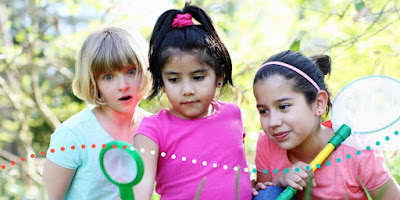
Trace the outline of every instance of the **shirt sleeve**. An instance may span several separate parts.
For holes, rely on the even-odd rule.
[[[55,131],[51,136],[50,146],[47,152],[46,157],[54,163],[62,167],[69,169],[77,169],[82,163],[80,150],[81,148],[78,138],[72,130],[61,125]]]
[[[160,129],[161,130],[162,130],[160,126],[159,125],[159,120],[157,120],[156,115],[151,115],[153,116],[144,117],[137,130],[134,134],[134,137],[139,134],[144,135],[148,137],[156,143],[159,148],[160,148],[160,145],[162,142],[159,136]]]
[[[390,177],[390,173],[388,167],[386,166],[385,159],[383,156],[381,151],[375,150],[363,150],[359,156],[361,156],[360,160],[358,163],[358,175],[362,181],[365,185],[366,189],[369,191],[374,190],[378,188],[384,184]]]
[[[236,108],[237,108],[239,115],[241,126],[241,131],[243,139],[246,137],[246,131],[245,131],[243,119],[241,111],[239,107],[235,104],[234,103],[235,107]]]
[[[257,140],[256,156],[255,161],[257,170],[261,172],[265,169],[267,169],[269,172],[269,165],[267,157],[269,154],[267,146],[268,140],[267,136],[265,135],[263,131],[260,131],[258,141]]]

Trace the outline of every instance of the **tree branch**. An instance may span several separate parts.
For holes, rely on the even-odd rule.
[[[2,88],[6,95],[11,101],[13,105],[17,112],[17,118],[21,125],[21,128],[19,136],[17,139],[19,141],[26,152],[27,155],[35,153],[34,152],[31,140],[29,136],[30,134],[29,125],[28,127],[27,121],[24,114],[23,108],[16,94],[11,91],[7,84],[5,80],[0,76],[0,87]],[[39,184],[41,183],[41,182],[40,174],[39,176],[36,172],[36,166],[34,165],[34,161],[30,159],[27,159],[27,165],[22,165],[22,170],[33,180]]]
[[[357,42],[365,35],[369,32],[372,27],[374,27],[382,16],[386,7],[390,1],[387,1],[385,5],[382,8],[377,17],[362,33],[354,37],[335,44],[326,49],[324,52],[326,52],[335,47],[341,46],[345,46],[349,45],[346,49],[346,50],[350,48]],[[382,29],[377,32],[376,33],[376,34],[381,31],[385,29]],[[388,26],[384,26],[385,28]]]
[[[60,122],[57,117],[53,115],[53,114],[46,104],[44,102],[42,98],[42,96],[39,84],[39,75],[36,66],[32,66],[32,73],[31,71],[32,77],[32,85],[34,96],[36,103],[38,109],[41,116],[42,117],[43,117],[47,124],[51,127],[53,131],[60,125]]]

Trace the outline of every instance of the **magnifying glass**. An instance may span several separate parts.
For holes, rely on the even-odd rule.
[[[102,149],[100,153],[100,166],[103,173],[109,181],[118,186],[120,191],[120,196],[122,200],[134,200],[133,190],[133,186],[139,183],[142,178],[144,173],[144,169],[143,162],[139,154],[133,146],[125,142],[116,140],[110,142],[106,144],[105,148]]]

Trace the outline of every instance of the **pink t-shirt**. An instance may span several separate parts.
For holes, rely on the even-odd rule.
[[[247,166],[244,149],[243,139],[245,135],[245,132],[239,108],[233,104],[214,100],[212,103],[214,110],[211,115],[197,119],[183,119],[174,115],[166,109],[161,110],[155,115],[143,119],[136,133],[145,135],[154,141],[159,147],[159,155],[156,178],[156,192],[160,194],[162,200],[190,200],[194,199],[202,179],[205,178],[205,183],[200,196],[202,200],[219,199],[235,200],[236,168],[239,172],[239,199],[244,200],[248,200],[252,199],[250,178],[249,173],[244,171]]]
[[[325,163],[318,169],[314,173],[314,175],[317,186],[312,189],[312,199],[328,199],[332,200],[339,199],[343,199],[347,196],[348,199],[367,199],[362,187],[357,177],[358,175],[368,190],[373,190],[378,188],[384,184],[390,177],[390,173],[385,163],[385,159],[378,150],[360,150],[358,155],[357,150],[349,146],[344,145],[340,145],[331,155],[326,161],[330,162],[329,166]],[[293,164],[287,157],[287,151],[281,148],[275,143],[261,130],[258,138],[256,157],[256,164],[258,173],[263,173],[264,169],[274,177],[276,176],[275,169],[281,171]],[[304,192],[298,192],[297,197],[302,199]]]

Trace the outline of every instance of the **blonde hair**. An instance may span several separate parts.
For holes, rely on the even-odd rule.
[[[75,77],[72,84],[72,88],[74,95],[89,104],[93,104],[99,106],[104,106],[105,104],[99,93],[96,83],[95,78],[98,75],[122,69],[121,68],[133,65],[137,67],[137,75],[141,75],[142,79],[140,85],[141,96],[146,96],[150,88],[150,75],[148,72],[148,65],[147,52],[148,46],[144,38],[139,33],[133,32],[129,32],[121,28],[115,27],[106,27],[93,32],[86,38],[80,50],[76,61],[75,72]]]

